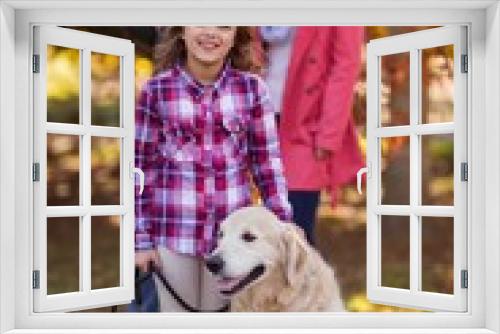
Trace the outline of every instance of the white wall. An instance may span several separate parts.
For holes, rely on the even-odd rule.
[[[487,159],[485,175],[489,176],[486,185],[486,193],[490,195],[486,197],[485,209],[486,208],[485,216],[486,222],[490,222],[490,232],[486,236],[486,254],[500,254],[500,248],[498,243],[500,231],[499,225],[500,219],[500,178],[499,174],[500,170],[499,152],[500,148],[500,118],[499,114],[500,106],[500,68],[498,62],[500,55],[500,5],[497,3],[490,6],[487,12],[486,29],[486,75],[491,77],[487,78],[491,84],[486,86],[486,99],[487,103],[486,108],[495,112],[486,113],[486,132],[489,136],[486,140],[486,155]],[[492,291],[486,291],[486,327],[496,332],[500,332],[500,323],[499,316],[500,312],[499,265],[491,262],[486,264],[486,271],[485,275],[487,286],[490,284],[495,287]],[[492,257],[494,260],[499,261],[499,257]]]
[[[5,228],[14,221],[14,196],[13,192],[15,183],[14,164],[14,128],[15,119],[14,106],[11,99],[6,100],[5,96],[14,96],[14,84],[8,81],[14,76],[14,24],[15,18],[14,11],[11,7],[0,2],[0,45],[2,45],[0,52],[0,152],[1,159],[0,164],[0,256],[0,273],[3,277],[0,281],[0,309],[6,310],[0,313],[0,333],[14,328],[14,246],[13,242],[8,242],[14,239],[12,228]]]

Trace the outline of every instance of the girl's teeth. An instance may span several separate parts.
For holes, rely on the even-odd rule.
[[[211,48],[217,47],[217,44],[211,43],[200,43],[200,45],[204,47]]]

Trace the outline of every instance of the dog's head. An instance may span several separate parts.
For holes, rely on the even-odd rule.
[[[307,247],[304,240],[297,231],[296,227],[292,224],[280,222],[276,216],[264,207],[254,206],[240,209],[232,213],[222,222],[218,238],[218,246],[206,259],[207,268],[217,277],[219,289],[224,295],[233,295],[263,279],[272,271],[279,270],[282,278],[290,285],[296,284],[299,278],[304,276]]]

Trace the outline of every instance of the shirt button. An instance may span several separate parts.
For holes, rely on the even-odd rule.
[[[209,98],[211,97],[213,93],[213,89],[208,87],[206,87],[203,92],[204,99],[205,98]]]

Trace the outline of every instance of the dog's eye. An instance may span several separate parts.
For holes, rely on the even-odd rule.
[[[249,232],[244,232],[242,235],[242,239],[246,242],[253,242],[257,237],[253,234]]]

